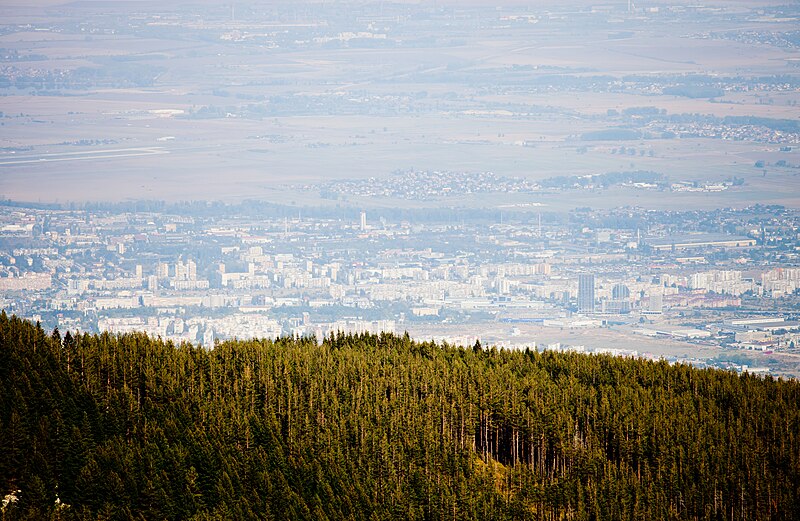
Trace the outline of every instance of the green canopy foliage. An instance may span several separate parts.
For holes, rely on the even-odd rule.
[[[307,338],[224,342],[212,350],[166,342],[141,335],[48,334],[36,325],[0,314],[0,496],[20,490],[3,508],[3,519],[577,519],[800,519],[800,383],[622,358],[439,345],[391,335],[331,336],[321,345]]]

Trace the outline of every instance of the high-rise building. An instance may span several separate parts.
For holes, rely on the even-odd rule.
[[[630,290],[625,284],[619,283],[612,288],[612,300],[607,302],[606,306],[607,310],[606,311],[610,313],[619,314],[629,313],[631,309],[630,302]]]
[[[594,274],[580,274],[578,284],[578,311],[582,313],[593,313],[595,309],[595,278]]]
[[[156,275],[152,275],[147,278],[147,284],[148,290],[149,290],[155,293],[158,291],[158,285],[159,287],[158,278]]]
[[[184,264],[182,260],[179,259],[175,266],[175,280],[186,281],[192,281],[197,279],[197,267],[195,262],[190,259]]]
[[[186,265],[179,259],[175,265],[175,279],[183,281],[184,280],[188,280],[188,266]]]
[[[648,310],[650,313],[661,314],[663,309],[663,294],[659,291],[657,292],[651,293],[649,301]]]
[[[366,217],[366,213],[365,211],[361,211],[360,216],[360,228],[361,232],[366,231],[367,224]]]
[[[165,279],[169,277],[169,266],[166,262],[162,262],[158,264],[157,273],[158,278],[163,279]]]

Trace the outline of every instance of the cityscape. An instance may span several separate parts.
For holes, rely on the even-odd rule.
[[[455,344],[608,353],[782,376],[799,376],[797,180],[799,161],[797,6],[777,4],[587,3],[578,1],[543,5],[362,2],[345,8],[333,3],[153,5],[9,5],[0,32],[0,308],[61,331],[116,334],[140,331],[174,342],[205,346],[236,338],[310,337],[319,342],[335,333],[390,332]]]
[[[0,520],[355,520],[463,521],[710,520],[797,521],[800,516],[800,6],[797,0],[139,0],[3,0],[0,4]]]
[[[564,216],[525,208],[500,211],[338,211],[304,210],[261,203],[230,205],[123,205],[78,209],[39,208],[6,202],[0,209],[0,232],[7,249],[0,254],[0,286],[3,309],[61,331],[123,333],[141,331],[169,341],[214,347],[215,342],[237,338],[313,337],[319,342],[334,333],[394,332],[459,345],[485,344],[513,349],[538,348],[653,358],[796,377],[800,350],[800,269],[791,267],[800,255],[799,212],[777,206],[754,206],[739,210],[661,212],[632,207],[608,211],[578,210]]]

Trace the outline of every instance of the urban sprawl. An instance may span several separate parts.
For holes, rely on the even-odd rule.
[[[310,212],[263,203],[167,205],[163,203],[123,204],[70,209],[5,202],[0,209],[0,308],[64,332],[145,332],[177,343],[186,342],[212,347],[217,340],[290,335],[323,337],[338,333],[397,332],[458,344],[603,352],[625,356],[662,357],[612,340],[614,332],[645,340],[649,337],[726,353],[756,352],[763,362],[757,366],[675,355],[690,363],[765,372],[786,367],[777,357],[794,353],[800,345],[800,322],[796,321],[800,292],[798,212],[778,206],[754,206],[741,210],[664,212],[630,208],[611,210],[577,209],[567,214],[479,210],[331,210]],[[596,345],[556,340],[574,332],[599,333]]]

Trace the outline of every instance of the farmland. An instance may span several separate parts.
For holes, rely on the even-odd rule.
[[[797,13],[790,8],[765,6],[757,11],[745,3],[676,4],[626,10],[624,6],[593,7],[580,3],[528,6],[510,3],[498,9],[471,5],[433,7],[376,3],[357,16],[331,5],[207,5],[188,10],[139,1],[106,9],[88,4],[77,6],[3,7],[0,46],[4,58],[0,75],[0,194],[8,198],[33,201],[256,199],[322,203],[312,191],[295,188],[340,179],[383,178],[407,169],[486,172],[538,181],[556,176],[644,170],[659,173],[673,182],[718,183],[740,177],[745,183],[720,193],[653,193],[629,188],[520,196],[522,202],[539,201],[554,208],[635,203],[656,208],[677,205],[696,207],[738,206],[753,200],[797,206],[796,198],[784,188],[798,184],[798,48],[781,35],[793,35]],[[450,202],[468,206],[491,204],[493,198],[464,197]],[[394,205],[397,201],[357,200],[357,205]]]

